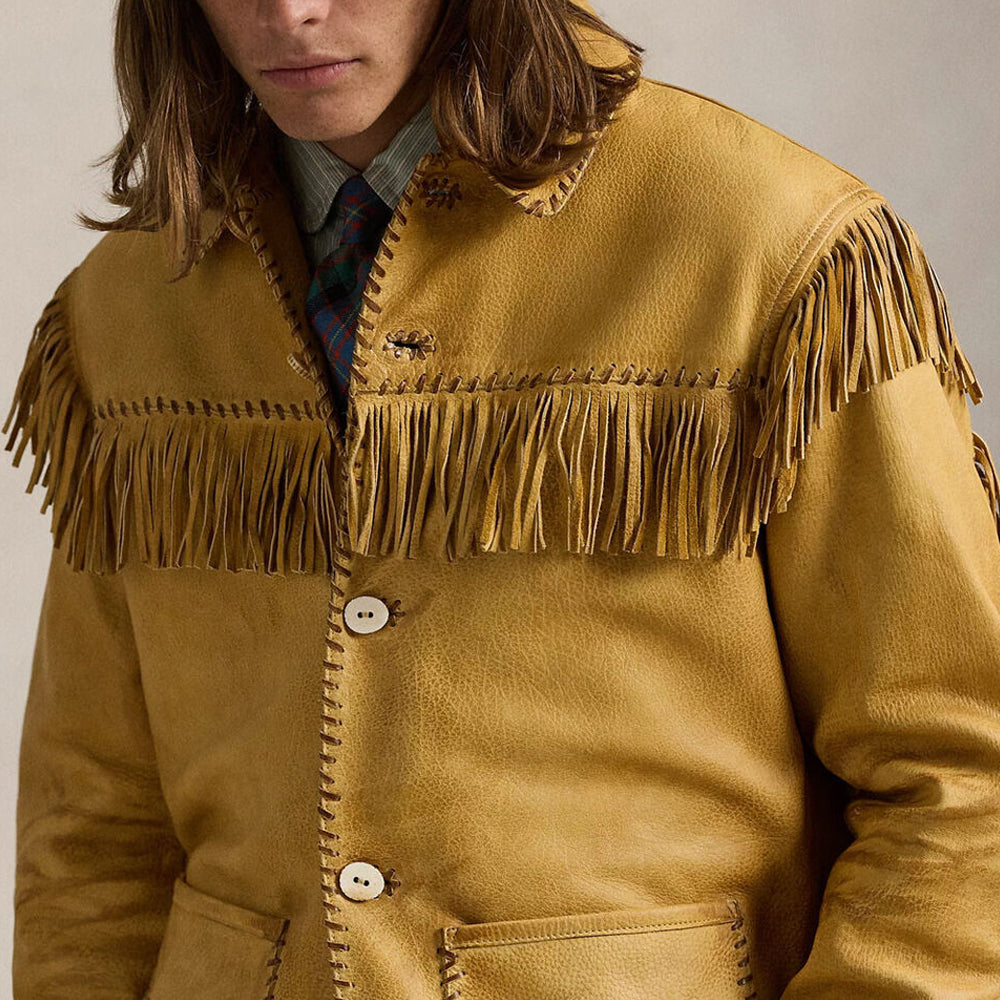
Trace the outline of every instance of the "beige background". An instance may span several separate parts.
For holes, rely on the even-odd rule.
[[[839,0],[835,3],[797,0],[698,0],[593,0],[596,11],[647,48],[646,75],[704,93],[753,116],[847,168],[887,196],[920,235],[947,295],[957,335],[984,388],[985,400],[972,410],[972,423],[1000,460],[1000,282],[1000,207],[998,153],[1000,142],[1000,5],[994,0]],[[4,137],[2,187],[6,231],[0,263],[3,323],[0,339],[0,417],[5,417],[32,326],[58,283],[100,237],[74,224],[75,210],[111,217],[101,201],[107,175],[88,166],[119,137],[111,70],[112,3],[53,0],[44,4],[20,4],[0,43],[4,80],[0,132]],[[25,494],[29,462],[13,470],[8,452],[0,457],[2,576],[0,583],[3,703],[0,708],[0,960],[5,971],[0,996],[10,996],[9,978],[18,743],[50,537],[50,513],[39,514],[42,490]]]

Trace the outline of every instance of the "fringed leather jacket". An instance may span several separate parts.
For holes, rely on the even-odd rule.
[[[329,372],[302,308],[309,275],[287,194],[273,168],[273,128],[261,131],[231,208],[206,216],[206,248],[193,272],[173,284],[163,231],[106,234],[56,289],[31,338],[5,430],[16,465],[29,445],[54,537],[24,722],[17,821],[14,975],[16,1000],[751,1000],[986,1000],[1000,995],[1000,509],[996,469],[968,414],[983,393],[951,327],[945,298],[915,231],[863,180],[747,116],[701,95],[644,77],[584,161],[532,190],[511,190],[472,162],[432,151],[420,161],[389,224],[364,291],[344,434],[332,415]]]

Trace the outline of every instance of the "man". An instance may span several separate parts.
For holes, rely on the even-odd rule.
[[[954,335],[935,275],[912,228],[865,182],[731,108],[637,74],[637,47],[563,0],[203,1],[198,11],[165,1],[121,4],[117,43],[132,126],[114,168],[122,180],[143,149],[159,168],[114,190],[128,213],[59,286],[32,336],[9,420],[45,476],[55,535],[22,740],[14,965],[15,996],[418,1000],[815,1000],[995,997],[1000,989],[1000,739],[1000,550],[996,468],[967,411],[982,390]]]

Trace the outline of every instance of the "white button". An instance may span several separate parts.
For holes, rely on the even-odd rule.
[[[361,861],[352,861],[345,865],[339,872],[338,880],[341,891],[346,897],[356,900],[364,900],[373,899],[380,895],[385,885],[385,880],[380,870],[374,865]]]
[[[344,609],[344,617],[345,623],[350,630],[357,633],[373,633],[385,626],[389,619],[389,609],[383,601],[371,595],[362,595],[349,600]]]

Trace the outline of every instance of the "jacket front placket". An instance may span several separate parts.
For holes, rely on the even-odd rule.
[[[346,949],[343,907],[370,891],[391,893],[399,883],[392,869],[379,869],[379,859],[342,857],[337,829],[340,796],[337,790],[336,767],[342,722],[338,680],[344,667],[345,608],[351,598],[383,603],[371,595],[349,594],[352,561],[356,558],[349,525],[352,521],[350,477],[360,475],[365,463],[355,407],[355,394],[367,385],[363,360],[351,363],[346,418],[342,423],[336,413],[330,369],[318,337],[309,324],[304,302],[312,278],[300,236],[295,226],[288,191],[269,163],[258,155],[241,184],[226,222],[232,233],[249,246],[280,308],[290,334],[287,361],[292,368],[313,384],[318,417],[323,421],[330,445],[328,477],[334,529],[328,541],[330,589],[320,692],[321,748],[319,758],[318,817],[320,880],[326,937],[336,996],[353,984],[341,955]],[[374,328],[373,315],[380,310],[373,297],[406,227],[406,212],[424,185],[428,166],[447,162],[446,155],[431,151],[420,160],[386,227],[364,288],[355,335],[362,349],[372,348],[366,334]]]

